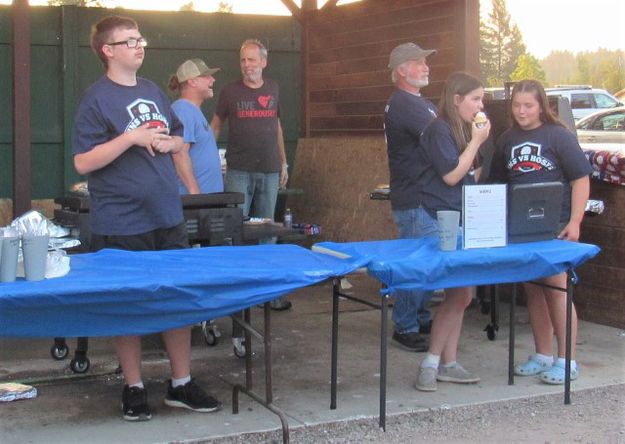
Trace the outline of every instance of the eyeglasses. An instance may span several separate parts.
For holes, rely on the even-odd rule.
[[[123,45],[125,44],[127,47],[132,49],[138,47],[138,46],[142,47],[146,47],[147,45],[147,41],[145,38],[141,37],[139,38],[129,38],[128,40],[109,43],[106,44],[110,46]]]

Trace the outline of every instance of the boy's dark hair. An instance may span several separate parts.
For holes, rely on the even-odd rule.
[[[121,16],[107,16],[92,26],[90,40],[91,47],[93,51],[103,63],[106,69],[108,66],[108,60],[102,50],[102,47],[106,44],[111,43],[110,41],[112,33],[117,29],[138,29],[138,24],[134,19]]]

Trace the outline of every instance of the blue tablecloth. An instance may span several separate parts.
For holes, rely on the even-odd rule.
[[[31,283],[21,279],[13,283],[0,283],[0,336],[29,337],[64,337],[125,335],[153,333],[224,316],[248,307],[271,300],[299,288],[318,283],[330,278],[344,275],[366,264],[366,257],[342,260],[292,245],[261,245],[240,247],[219,247],[153,252],[133,252],[110,250],[71,256],[71,272],[64,277]]]
[[[345,243],[325,242],[314,244],[313,250],[337,255],[350,260],[359,258],[366,259],[368,273],[375,277],[387,287],[383,292],[393,292],[399,289],[417,289],[430,290],[466,286],[521,282],[557,274],[576,267],[598,254],[600,250],[597,246],[588,244],[558,240],[513,244],[504,247],[462,250],[451,252],[443,252],[438,249],[438,239],[433,236],[420,239],[406,239]]]

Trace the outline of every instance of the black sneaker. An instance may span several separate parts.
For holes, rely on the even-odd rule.
[[[207,413],[216,411],[221,408],[221,403],[217,400],[208,394],[192,380],[184,385],[173,388],[169,379],[168,384],[167,394],[164,402],[167,406],[184,408],[199,412]]]
[[[401,333],[394,332],[392,338],[395,345],[405,350],[417,352],[424,352],[428,350],[428,342],[415,332]]]
[[[431,332],[432,325],[433,321],[431,319],[428,323],[422,324],[421,324],[419,328],[419,332],[420,334],[429,335]]]
[[[122,401],[123,419],[130,421],[146,421],[151,419],[151,414],[147,400],[147,391],[145,388],[131,387],[125,385],[123,390]]]

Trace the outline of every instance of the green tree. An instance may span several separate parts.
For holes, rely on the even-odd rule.
[[[592,85],[593,87],[606,89],[611,92],[617,92],[625,87],[625,51],[619,50],[613,51],[601,48],[593,52],[583,52],[579,53],[574,56],[574,64],[568,76],[564,79],[560,78],[554,84],[563,83],[585,85]],[[544,66],[547,60],[546,58],[542,65]]]
[[[480,23],[480,57],[482,76],[485,83],[490,86],[501,86],[506,81],[510,80],[510,74],[515,70],[518,57],[527,51],[520,31],[515,23],[511,22],[511,17],[507,10],[505,0],[492,0],[492,10],[488,16],[487,20]]]
[[[233,6],[226,1],[220,1],[219,3],[217,12],[228,13],[232,13],[233,11]]]
[[[585,53],[581,53],[576,56],[577,62],[577,71],[573,78],[575,84],[591,84],[591,63],[589,55]]]
[[[575,82],[572,79],[577,69],[577,62],[574,54],[569,51],[553,51],[541,61],[541,65],[546,75],[546,83],[552,86],[558,84],[570,84]]]
[[[48,0],[47,2],[49,6],[63,6],[67,5],[71,6],[88,7],[105,7],[99,0]]]
[[[620,53],[622,57],[603,62],[599,67],[599,70],[603,79],[604,79],[600,86],[614,93],[619,91],[625,88],[625,60],[624,53]]]
[[[182,11],[194,11],[194,3],[193,1],[189,1],[191,2],[182,5],[179,10]]]
[[[515,81],[519,81],[525,79],[534,79],[539,81],[544,84],[546,80],[546,75],[542,68],[538,59],[530,54],[524,54],[519,57],[515,70],[510,74],[510,80]]]

